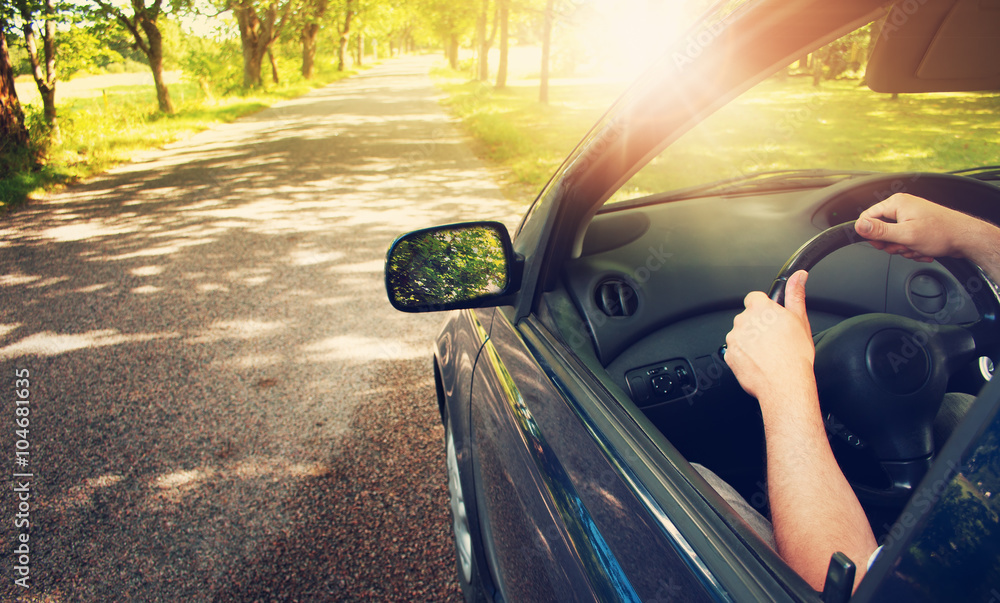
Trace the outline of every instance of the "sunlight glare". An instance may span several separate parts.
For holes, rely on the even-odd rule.
[[[596,56],[577,58],[583,60],[590,59],[601,76],[611,79],[633,79],[666,51],[677,43],[690,21],[685,12],[685,2],[681,0],[594,0],[586,22],[580,28],[578,44],[583,52],[594,52]]]

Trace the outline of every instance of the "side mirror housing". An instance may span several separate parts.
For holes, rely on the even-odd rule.
[[[385,271],[386,288],[389,300],[394,308],[406,312],[424,312],[495,306],[511,303],[513,295],[519,290],[523,263],[523,259],[515,255],[507,229],[502,223],[485,221],[454,224],[424,229],[406,234],[396,239],[387,252]]]

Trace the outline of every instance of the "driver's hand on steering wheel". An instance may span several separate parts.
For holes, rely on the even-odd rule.
[[[813,368],[815,350],[805,304],[805,285],[808,275],[805,271],[798,271],[788,279],[785,292],[785,307],[780,306],[761,291],[750,292],[744,300],[745,310],[735,317],[733,329],[727,335],[725,360],[746,392],[760,401],[764,412],[767,401],[784,399],[790,391],[796,392],[803,388],[815,387]]]
[[[1000,276],[1000,229],[982,220],[934,203],[925,199],[904,193],[898,193],[864,211],[856,221],[855,228],[858,234],[866,238],[875,247],[891,254],[898,254],[917,261],[930,262],[936,257],[950,257],[967,259],[977,264],[995,280]]]

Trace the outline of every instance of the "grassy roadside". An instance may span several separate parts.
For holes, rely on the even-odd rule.
[[[538,81],[514,82],[505,89],[497,90],[488,84],[469,80],[466,74],[447,69],[436,69],[432,73],[435,82],[448,96],[442,102],[461,122],[473,139],[473,149],[479,156],[500,169],[500,183],[504,193],[509,199],[530,203],[565,158],[621,92],[621,85],[599,85],[569,82],[562,83],[554,82],[550,87],[550,104],[538,103]]]
[[[26,200],[30,195],[60,187],[100,173],[115,165],[128,161],[138,152],[159,147],[221,123],[225,123],[267,107],[281,100],[297,97],[313,89],[353,75],[354,71],[339,72],[331,69],[317,73],[310,82],[301,79],[245,94],[208,98],[196,83],[186,82],[170,85],[170,92],[176,111],[171,115],[160,114],[153,86],[120,86],[104,89],[102,96],[69,98],[57,105],[62,141],[49,145],[44,143],[45,136],[39,134],[44,125],[39,114],[41,109],[25,104],[25,111],[34,144],[44,158],[42,165],[34,169],[23,169],[0,179],[0,214]]]

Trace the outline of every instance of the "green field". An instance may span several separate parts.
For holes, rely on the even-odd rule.
[[[808,77],[786,77],[767,80],[681,138],[626,185],[625,198],[767,170],[820,168],[889,171],[917,170],[946,171],[1000,163],[1000,93],[961,93],[900,95],[876,94],[852,79],[825,81],[817,88]],[[537,103],[537,86],[522,86],[500,91],[476,82],[456,83],[454,75],[438,74],[440,84],[449,96],[445,103],[461,119],[483,157],[504,169],[508,196],[530,201],[530,192],[540,189],[565,157],[612,102],[621,88],[553,84],[550,105]]]

